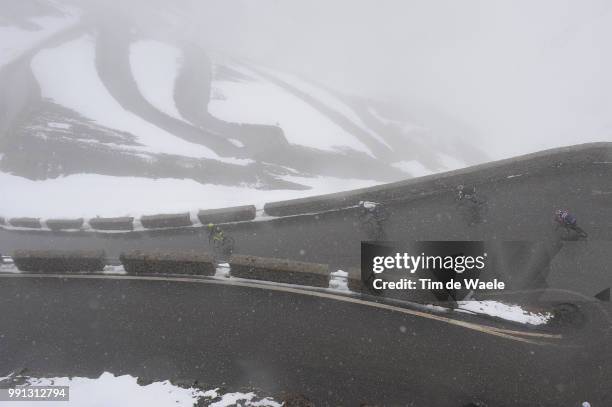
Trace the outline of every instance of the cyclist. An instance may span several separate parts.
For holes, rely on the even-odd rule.
[[[466,200],[470,201],[474,203],[480,203],[476,192],[476,188],[474,185],[471,189],[467,189],[462,185],[458,185],[457,190],[458,200],[461,201]]]
[[[375,220],[380,222],[386,220],[386,212],[385,208],[382,204],[374,202],[368,201],[360,201],[359,206],[362,211],[362,215],[367,216],[372,216]]]
[[[580,237],[586,238],[587,234],[577,224],[577,220],[576,216],[571,213],[566,209],[557,209],[554,214],[554,220],[557,226],[557,228],[562,227],[568,232],[573,231]]]
[[[209,243],[221,243],[223,242],[225,237],[224,234],[223,230],[219,226],[209,222],[208,227],[208,235]]]
[[[384,205],[375,202],[367,201],[360,201],[358,205],[360,209],[360,217],[361,223],[369,237],[370,238],[376,240],[382,240],[384,236],[383,222],[387,220],[387,213]]]
[[[575,227],[577,223],[577,221],[576,217],[567,210],[565,209],[557,209],[555,212],[554,220],[560,225],[566,227]]]
[[[476,224],[481,223],[485,221],[485,214],[487,210],[487,198],[477,193],[475,185],[470,188],[463,187],[465,185],[457,185],[457,194],[456,201],[460,210],[470,226]]]
[[[226,258],[230,256],[233,252],[235,243],[233,238],[225,234],[221,227],[212,223],[208,223],[208,235],[209,243],[212,247],[213,250],[218,256]]]

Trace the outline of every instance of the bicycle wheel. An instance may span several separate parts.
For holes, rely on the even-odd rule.
[[[219,255],[221,253],[222,253],[223,244],[223,240],[213,239],[212,243],[213,251],[216,255]]]
[[[361,227],[364,232],[368,238],[374,240],[378,240],[378,236],[380,235],[380,230],[381,228],[379,223],[373,216],[369,215],[361,219]]]
[[[223,250],[223,254],[226,255],[230,255],[233,253],[235,245],[235,241],[233,237],[229,236],[228,236],[223,239],[223,246],[222,244]]]
[[[587,232],[583,230],[583,229],[578,226],[577,225],[574,229],[580,238],[587,238],[588,236]]]

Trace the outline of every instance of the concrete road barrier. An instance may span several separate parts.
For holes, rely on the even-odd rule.
[[[521,156],[482,164],[443,173],[414,178],[402,181],[336,193],[267,203],[264,206],[264,212],[271,216],[286,216],[304,214],[339,209],[356,204],[362,200],[370,200],[380,202],[419,199],[431,195],[455,189],[459,184],[468,185],[475,185],[483,182],[482,173],[486,173],[486,182],[490,182],[518,174],[533,174],[558,168],[562,166],[581,166],[585,163],[608,162],[612,156],[612,143],[589,143],[587,144],[546,150]]]
[[[247,205],[243,206],[225,208],[204,210],[199,210],[198,217],[201,223],[205,225],[211,223],[217,224],[218,223],[227,223],[232,222],[247,221],[255,219],[256,213],[256,209],[254,205]]]
[[[140,219],[143,227],[150,229],[163,228],[182,227],[191,226],[192,224],[189,213],[181,213],[177,214],[162,214],[158,215],[142,216]]]
[[[10,225],[16,227],[31,228],[40,229],[42,226],[39,218],[34,218],[23,217],[19,218],[11,218],[9,221]]]
[[[105,252],[97,250],[91,251],[66,251],[44,250],[16,250],[13,255],[13,262],[20,271],[29,272],[57,273],[66,272],[96,272],[103,271],[105,264]]]
[[[348,287],[351,291],[360,292],[364,289],[364,285],[361,276],[361,271],[358,269],[354,269],[352,268],[347,271],[348,275],[347,283]]]
[[[215,265],[214,258],[208,254],[196,252],[160,251],[144,251],[137,250],[120,254],[120,260],[128,274],[192,274],[211,276],[215,274]]]
[[[89,224],[93,229],[100,230],[133,230],[133,224],[134,218],[132,217],[101,218],[93,218],[89,220]]]
[[[78,219],[50,219],[45,222],[48,228],[55,231],[62,230],[81,229],[84,223],[83,217]]]
[[[233,255],[230,260],[231,276],[236,277],[285,283],[321,287],[328,287],[330,277],[329,266],[322,264],[301,262],[283,259],[255,257],[256,256]]]

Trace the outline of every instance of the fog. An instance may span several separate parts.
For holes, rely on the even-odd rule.
[[[191,41],[217,53],[242,57],[261,64],[297,73],[325,85],[353,94],[393,101],[406,107],[417,116],[433,109],[464,123],[470,135],[481,139],[492,159],[550,147],[593,141],[612,140],[612,76],[612,3],[605,0],[473,1],[438,0],[434,1],[276,0],[192,1],[128,0],[112,6],[105,2],[72,0],[73,4],[86,9],[91,13],[121,14],[132,20],[133,25],[153,35]]]
[[[170,7],[161,2],[149,8],[158,16],[165,15],[170,35],[179,34],[218,52],[241,56],[263,64],[298,73],[331,87],[355,94],[392,100],[407,106],[418,114],[419,110],[434,108],[471,127],[475,137],[481,137],[492,157],[501,157],[544,148],[590,141],[612,140],[612,76],[612,3],[604,0],[594,1],[543,0],[537,1],[365,1],[361,0],[307,1],[194,1]],[[140,8],[131,0],[132,10]]]

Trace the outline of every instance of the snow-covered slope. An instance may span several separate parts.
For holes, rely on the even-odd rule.
[[[48,218],[62,218],[77,217],[92,218],[96,216],[135,216],[151,214],[193,211],[199,209],[219,208],[233,206],[239,203],[252,204],[262,208],[265,202],[303,197],[302,196],[311,191],[322,194],[360,188],[374,185],[376,181],[319,176],[310,178],[286,176],[286,180],[308,185],[312,189],[306,190],[279,189],[275,190],[260,189],[242,185],[231,186],[199,183],[191,179],[130,177],[122,177],[94,174],[74,174],[52,179],[35,181],[22,177],[0,172],[0,183],[5,191],[11,191],[11,197],[0,201],[0,216],[8,218],[24,216]]]
[[[57,9],[57,14],[46,16],[33,16],[26,19],[26,25],[23,21],[19,24],[12,24],[8,21],[4,21],[0,18],[0,68],[21,56],[50,36],[77,23],[78,21],[77,12],[73,9],[63,7]]]
[[[213,150],[202,144],[190,143],[154,125],[130,111],[126,110],[110,94],[98,76],[95,64],[95,42],[91,36],[85,35],[75,40],[65,43],[58,47],[40,51],[31,61],[32,70],[41,89],[42,97],[72,110],[101,125],[134,135],[141,146],[125,146],[121,148],[135,149],[145,152],[160,154],[173,154],[190,157],[214,159],[224,161]],[[161,104],[172,106],[172,91],[166,93],[168,82],[174,79],[171,75],[166,83],[157,81],[149,75],[144,76],[142,89],[148,89],[145,94]],[[250,161],[230,159],[230,163],[245,164]],[[157,46],[161,56],[169,48]],[[156,51],[144,50],[149,56]]]
[[[318,100],[318,102],[337,113],[341,115],[362,130],[382,144],[391,149],[393,148],[381,135],[369,128],[360,116],[348,105],[335,95],[323,88],[315,85],[295,75],[276,71],[271,69],[261,68],[270,75],[277,78],[286,84]]]
[[[372,151],[358,139],[318,111],[314,107],[277,85],[264,79],[255,72],[242,65],[233,64],[228,66],[217,66],[215,78],[212,83],[212,96],[208,106],[209,113],[218,118],[230,122],[274,125],[282,128],[287,139],[291,143],[329,151],[341,151],[348,149],[363,152],[373,157]],[[225,73],[225,77],[219,74],[220,70]]]
[[[163,112],[177,119],[183,119],[178,111],[174,99],[174,85],[179,74],[182,62],[182,52],[177,47],[164,43],[156,41],[138,41],[131,44],[130,55],[130,61],[133,75],[137,82],[139,90],[146,99],[150,103]]]
[[[0,132],[0,179],[14,191],[13,199],[0,201],[0,216],[104,215],[178,210],[194,204],[201,208],[292,198],[365,186],[457,168],[483,158],[478,149],[468,145],[459,150],[452,134],[437,133],[417,118],[406,119],[385,104],[342,94],[292,74],[278,71],[224,55],[212,55],[191,44],[156,37],[122,19],[89,18],[87,7],[77,10],[52,1],[25,0],[37,13],[15,16],[0,16]],[[81,198],[121,190],[123,199],[107,207]],[[36,214],[32,198],[49,203],[49,208],[64,208]],[[147,197],[147,206],[138,197]]]

